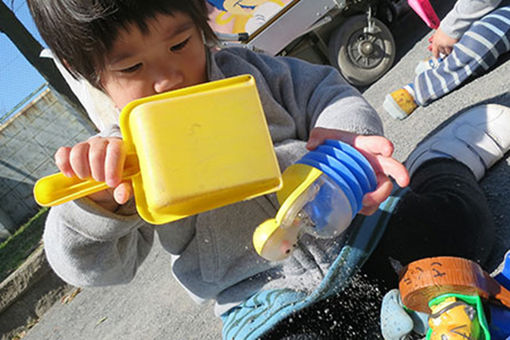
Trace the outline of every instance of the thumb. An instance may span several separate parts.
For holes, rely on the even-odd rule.
[[[113,195],[114,199],[118,204],[122,205],[126,203],[133,195],[133,191],[132,186],[130,182],[121,182],[118,186],[114,188]]]
[[[317,148],[318,146],[324,142],[324,140],[320,138],[313,138],[311,135],[310,138],[307,142],[306,144],[306,148],[309,150],[313,150]]]

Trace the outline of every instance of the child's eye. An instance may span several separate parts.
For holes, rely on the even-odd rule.
[[[136,71],[137,70],[141,67],[141,63],[139,63],[134,65],[120,70],[120,72],[125,73],[131,73]]]
[[[182,42],[171,47],[170,46],[170,51],[175,52],[182,50],[188,43],[190,39],[191,38],[188,38]]]

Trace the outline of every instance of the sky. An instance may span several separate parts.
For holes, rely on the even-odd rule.
[[[0,32],[0,117],[12,109],[27,96],[46,82],[35,68],[28,62],[6,35]],[[32,34],[38,40],[45,46],[31,18],[26,4],[26,0],[14,0],[14,4],[11,0],[1,0],[14,12],[17,17]]]

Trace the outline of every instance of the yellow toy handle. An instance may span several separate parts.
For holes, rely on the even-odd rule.
[[[67,177],[61,172],[41,178],[35,183],[34,190],[34,196],[37,203],[42,206],[55,206],[73,200],[87,196],[93,193],[101,191],[109,188],[106,183],[97,181],[91,178],[83,179],[76,177]],[[127,180],[139,173],[138,159],[135,153],[127,154],[121,180]]]

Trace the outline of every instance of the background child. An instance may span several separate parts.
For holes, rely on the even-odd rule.
[[[404,119],[419,106],[425,106],[455,89],[471,76],[485,72],[496,63],[500,55],[510,51],[510,0],[458,0],[453,8],[441,22],[440,26],[433,34],[429,48],[435,58],[443,58],[427,63],[428,68],[417,74],[413,82],[387,95],[384,102],[383,107],[389,114],[398,119]]]
[[[273,194],[217,209],[161,226],[150,225],[140,219],[133,207],[131,186],[119,180],[125,154],[118,127],[114,126],[107,132],[71,147],[60,148],[56,154],[57,166],[68,176],[91,177],[108,183],[111,189],[51,209],[44,233],[45,248],[48,260],[55,272],[69,283],[79,286],[118,284],[131,280],[150,249],[156,232],[163,248],[173,255],[172,272],[195,301],[216,300],[215,313],[224,320],[224,338],[248,339],[296,328],[283,326],[291,322],[291,314],[302,309],[315,311],[325,306],[317,303],[341,289],[370,252],[353,258],[353,267],[343,266],[341,254],[348,240],[358,241],[351,235],[342,235],[335,239],[321,240],[305,236],[288,260],[276,263],[266,262],[255,253],[251,239],[254,230],[261,222],[276,215],[277,203]],[[358,92],[345,82],[333,68],[309,64],[292,58],[276,58],[233,47],[213,53],[208,47],[215,39],[207,23],[207,12],[203,1],[156,0],[140,2],[104,0],[92,7],[88,1],[44,0],[29,0],[30,9],[41,34],[58,59],[77,77],[83,77],[110,96],[119,109],[134,99],[204,82],[246,73],[255,77],[280,166],[284,169],[326,139],[338,139],[353,145],[367,157],[377,174],[378,188],[364,197],[362,213],[373,213],[391,192],[390,174],[402,188],[410,179],[405,168],[392,158],[393,145],[383,137],[380,119]],[[478,177],[493,162],[463,165],[447,153],[427,153],[414,164],[415,177],[422,173],[421,184],[428,188],[429,176],[443,178],[444,162],[454,169],[454,176],[474,187],[477,205],[466,210],[484,219],[487,215],[485,201],[477,193],[476,178],[471,174],[474,168]],[[444,228],[472,230],[462,242],[455,240],[455,254],[463,243],[471,245],[477,240],[483,249],[469,248],[466,257],[483,260],[492,240],[492,227],[480,228],[471,224],[440,226],[439,231],[443,234]],[[423,235],[437,234],[438,230],[417,228],[419,233],[404,234],[410,239],[401,239],[394,244],[415,253],[400,259],[404,264],[410,258],[421,257],[450,247],[435,247],[425,254],[413,245],[423,244]],[[387,207],[387,211],[372,218],[361,219],[350,229],[360,231],[361,239],[372,238],[372,231],[382,231],[395,206]],[[384,246],[380,258],[384,266],[367,266],[366,272],[392,276]],[[464,196],[450,198],[449,188],[440,192],[446,195],[438,213],[458,204],[465,207]],[[386,237],[391,243],[401,230],[413,224],[405,222],[388,228],[391,233]],[[507,113],[494,110],[498,126],[506,126]],[[451,158],[438,164],[423,161],[434,157]],[[319,290],[325,283],[333,283],[334,290]],[[349,329],[349,325],[331,330],[341,332]],[[372,249],[377,243],[378,234],[371,242]],[[498,157],[508,149],[504,143]],[[346,275],[334,276],[344,269]],[[283,307],[274,314],[274,306]],[[445,183],[457,183],[448,178]]]

